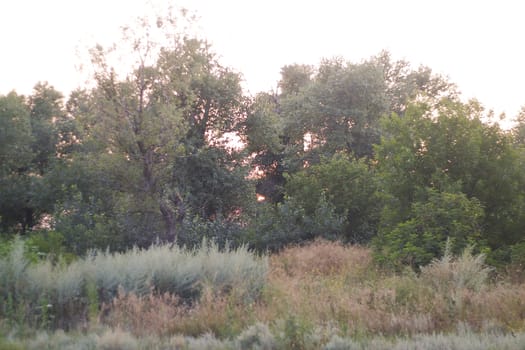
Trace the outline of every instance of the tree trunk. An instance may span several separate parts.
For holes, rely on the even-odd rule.
[[[160,210],[164,219],[166,227],[166,235],[167,241],[173,243],[177,241],[179,230],[183,222],[185,215],[185,207],[183,199],[178,193],[173,193],[167,198],[163,198],[160,203]]]
[[[175,212],[170,207],[169,203],[162,201],[160,204],[160,210],[162,214],[166,227],[166,237],[167,241],[172,243],[176,241],[178,236],[176,219],[175,218]]]

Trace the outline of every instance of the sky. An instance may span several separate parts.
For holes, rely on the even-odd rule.
[[[458,85],[464,99],[476,98],[488,109],[514,117],[525,103],[525,47],[523,40],[525,24],[521,2],[516,0],[394,0],[171,0],[171,4],[188,8],[198,16],[198,34],[207,39],[223,64],[243,74],[245,90],[249,93],[276,90],[281,66],[296,63],[317,65],[324,58],[339,57],[357,63],[388,49],[394,59],[406,59],[416,68],[422,64],[445,76]],[[87,64],[87,50],[96,43],[109,44],[118,40],[121,26],[133,23],[134,18],[166,6],[168,0],[3,0],[0,4],[0,94],[6,94],[13,89],[22,94],[30,94],[33,86],[40,81],[46,81],[65,94],[84,83],[88,76],[78,68]]]

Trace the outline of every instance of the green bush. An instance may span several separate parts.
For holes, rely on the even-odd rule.
[[[217,244],[223,250],[226,246],[235,247],[248,243],[247,240],[245,225],[239,221],[229,220],[223,217],[219,216],[212,220],[208,220],[204,219],[199,216],[191,216],[187,215],[183,221],[180,233],[177,238],[177,244],[192,248],[200,246],[203,238],[210,240]]]
[[[252,220],[251,225],[248,231],[247,240],[252,247],[261,252],[267,251],[276,252],[291,244],[300,244],[321,237],[329,240],[333,240],[339,237],[346,222],[344,217],[337,214],[331,204],[321,197],[320,201],[313,214],[309,215],[301,205],[293,200],[289,199],[284,202],[275,205],[263,203],[259,206],[256,217]]]
[[[77,257],[72,253],[66,250],[64,234],[59,232],[42,230],[33,232],[28,238],[25,243],[27,251],[31,253],[31,257],[37,257],[40,259],[48,259],[55,263],[62,261],[69,263]]]
[[[404,265],[408,265],[416,269],[428,264],[434,259],[439,258],[443,255],[447,241],[451,242],[449,248],[453,254],[458,254],[470,244],[476,243],[476,249],[483,250],[486,246],[484,241],[480,239],[481,221],[484,214],[480,202],[474,198],[470,199],[461,193],[438,192],[429,188],[427,201],[413,203],[408,220],[392,226],[385,225],[381,230],[379,235],[374,239],[373,244],[377,261],[390,267],[399,268]]]
[[[347,242],[358,243],[368,243],[376,233],[381,202],[378,195],[378,184],[376,174],[365,160],[354,160],[349,156],[338,153],[329,159],[323,158],[319,164],[313,165],[293,174],[286,176],[286,194],[288,198],[305,210],[307,216],[323,220],[323,215],[318,211],[324,207],[330,208],[332,214],[342,218],[344,222],[338,229],[338,233],[341,239]]]
[[[525,270],[525,241],[523,241],[523,242],[515,244],[516,245],[511,246],[511,261],[514,266],[520,267]]]

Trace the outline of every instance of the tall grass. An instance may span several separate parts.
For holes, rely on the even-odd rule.
[[[309,245],[289,248],[269,257],[258,257],[243,248],[221,251],[212,244],[193,250],[164,246],[118,254],[96,252],[67,266],[53,266],[50,262],[34,265],[10,266],[21,259],[19,253],[0,261],[0,268],[10,273],[2,278],[12,284],[2,287],[4,301],[9,301],[15,308],[3,306],[2,317],[21,315],[24,323],[31,319],[37,325],[57,327],[56,315],[66,320],[76,320],[80,325],[98,317],[96,327],[83,328],[90,336],[74,336],[83,344],[91,344],[91,348],[226,349],[433,349],[438,348],[457,349],[514,348],[525,340],[525,284],[503,277],[488,279],[492,272],[484,263],[483,256],[474,254],[468,248],[462,255],[455,257],[449,254],[416,272],[410,269],[400,273],[378,269],[368,248],[344,245],[335,242],[317,241]],[[66,335],[59,336],[49,335],[40,343],[67,342]],[[30,349],[28,340],[22,344]]]
[[[459,323],[466,324],[477,332],[496,330],[507,332],[519,332],[525,330],[525,285],[506,282],[489,283],[488,277],[491,270],[483,264],[483,255],[474,255],[468,249],[459,257],[446,256],[441,260],[435,261],[418,274],[410,270],[399,273],[378,270],[372,260],[368,249],[354,246],[345,247],[337,243],[317,242],[309,246],[287,248],[281,254],[271,256],[269,282],[264,297],[267,306],[258,319],[268,322],[277,319],[293,319],[300,325],[312,328],[318,325],[332,324],[343,334],[354,336],[365,336],[379,334],[395,336],[400,335],[430,334],[436,332],[453,332]]]
[[[15,340],[0,340],[0,349],[16,350],[20,349],[35,350],[47,349],[64,350],[92,350],[96,349],[119,350],[149,350],[153,349],[198,350],[290,350],[290,345],[282,342],[272,333],[267,325],[261,324],[255,324],[231,339],[219,339],[210,333],[195,337],[179,335],[168,337],[139,337],[120,329],[104,329],[96,333],[85,334],[57,332],[53,333],[43,332],[31,339]],[[318,344],[314,340],[305,343],[301,349],[346,350],[434,350],[438,349],[457,350],[522,350],[525,343],[525,334],[475,333],[468,331],[461,330],[454,334],[439,334],[417,335],[413,337],[393,337],[375,336],[367,338],[354,338],[334,335]]]
[[[23,256],[23,241],[17,239],[11,252],[5,257],[0,259],[0,271],[1,275],[0,296],[3,305],[0,311],[0,317],[11,320],[18,320],[33,326],[56,327],[65,328],[87,322],[94,304],[98,308],[104,305],[110,305],[119,294],[133,294],[140,297],[153,293],[160,296],[166,293],[177,296],[181,303],[190,304],[197,301],[204,286],[218,293],[224,293],[234,290],[238,296],[246,300],[254,300],[258,298],[265,283],[268,266],[267,257],[258,257],[243,247],[221,251],[216,244],[204,242],[201,248],[189,250],[174,246],[162,245],[153,246],[148,249],[133,249],[124,253],[114,253],[93,251],[86,258],[77,260],[68,265],[54,265],[49,262],[30,264]]]
[[[487,284],[488,279],[492,269],[485,265],[485,254],[472,255],[473,247],[471,246],[467,247],[459,257],[455,257],[451,255],[449,242],[447,244],[443,258],[433,260],[430,264],[421,268],[421,275],[423,280],[434,288],[442,293],[449,293],[464,289],[475,291],[481,291]]]

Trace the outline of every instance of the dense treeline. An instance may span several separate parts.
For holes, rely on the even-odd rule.
[[[173,33],[173,21],[164,20],[151,27],[144,21],[144,35],[127,35],[131,50],[125,53],[135,65],[124,75],[120,67],[112,66],[112,51],[98,46],[91,51],[94,72],[92,87],[73,91],[67,99],[47,83],[38,83],[30,97],[12,92],[0,98],[0,227],[4,240],[15,234],[26,235],[35,249],[47,254],[83,254],[91,247],[121,251],[133,246],[146,247],[158,241],[194,246],[205,237],[215,239],[219,245],[245,243],[258,250],[278,250],[286,245],[321,237],[373,245],[379,262],[395,267],[407,264],[417,268],[442,255],[448,241],[456,254],[472,244],[477,251],[486,253],[493,264],[522,263],[525,247],[525,112],[520,115],[513,130],[503,130],[477,101],[461,102],[456,86],[426,67],[412,68],[407,61],[394,61],[386,51],[357,64],[337,58],[322,61],[317,67],[297,64],[282,67],[278,90],[250,96],[243,94],[240,74],[224,67],[204,40]],[[170,38],[168,46],[153,41],[152,30],[160,30]]]

